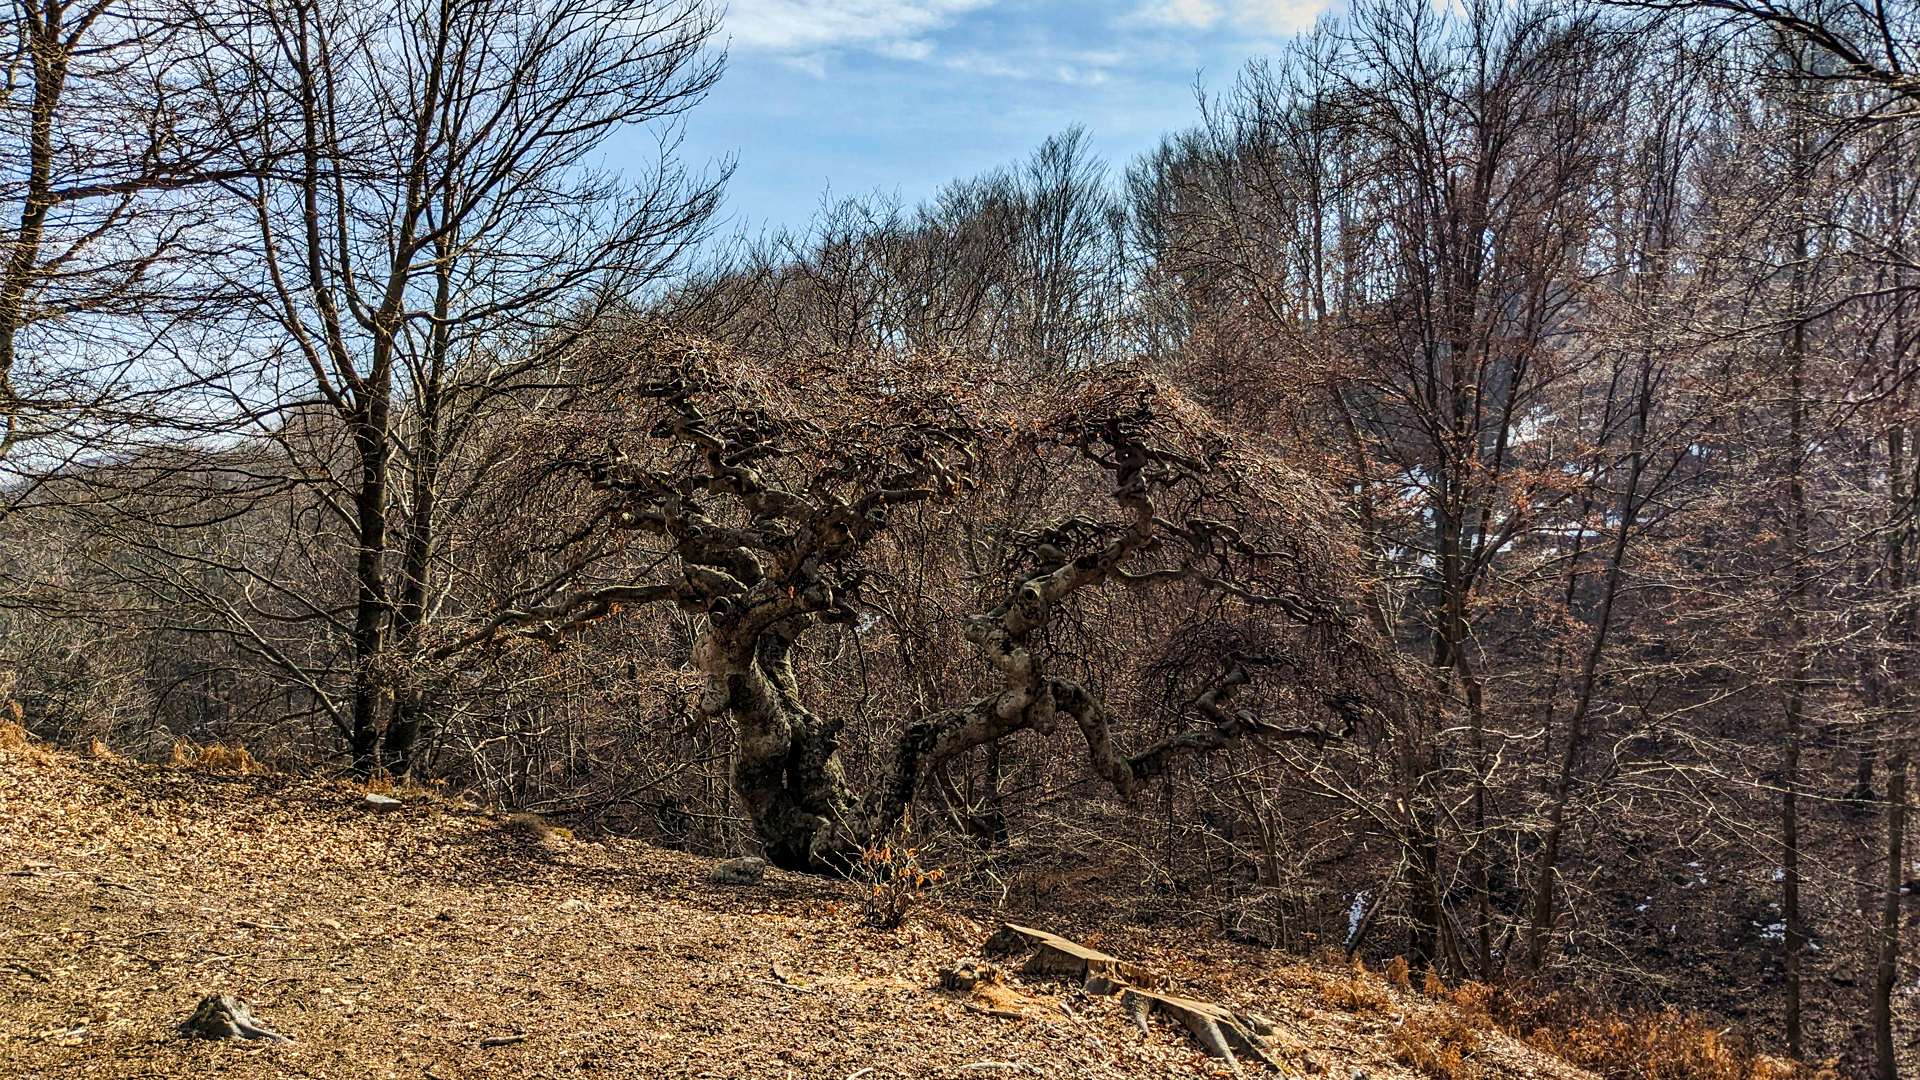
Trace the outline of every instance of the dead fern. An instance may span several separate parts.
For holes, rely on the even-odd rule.
[[[1389,1010],[1394,1004],[1392,993],[1380,979],[1367,970],[1364,960],[1356,959],[1345,976],[1327,975],[1314,975],[1312,982],[1328,1005],[1352,1012],[1379,1012]]]
[[[1388,982],[1397,989],[1404,991],[1411,989],[1410,966],[1404,955],[1397,955],[1390,960],[1386,969],[1386,977]]]
[[[204,747],[197,747],[190,741],[183,738],[174,741],[169,762],[172,767],[212,773],[263,774],[271,771],[242,747],[229,748],[218,742]]]
[[[1394,1031],[1391,1040],[1395,1060],[1435,1080],[1473,1080],[1482,1072],[1474,1059],[1482,1044],[1480,1033],[1456,1010],[1442,1006],[1431,1010],[1409,1014]]]

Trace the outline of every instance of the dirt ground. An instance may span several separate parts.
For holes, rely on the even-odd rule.
[[[759,888],[708,885],[710,861],[622,840],[533,839],[473,806],[417,795],[391,814],[362,810],[359,792],[343,784],[143,766],[16,747],[0,751],[0,1073],[7,1078],[269,1076],[352,1078],[650,1077],[833,1078],[1054,1076],[1095,1078],[1232,1075],[1170,1026],[1140,1034],[1115,1003],[1058,983],[1007,986],[991,1003],[936,989],[936,967],[978,949],[994,926],[990,913],[925,904],[896,932],[864,927],[848,884],[770,871]],[[1324,990],[1353,973],[1220,942],[1115,926],[1088,942],[1168,973],[1172,991],[1270,1015],[1289,1074],[1343,1080],[1422,1080],[1394,1058],[1396,1029],[1437,1006],[1373,979],[1370,1004],[1332,1005]],[[204,993],[240,995],[266,1023],[296,1040],[284,1045],[184,1040],[174,1030]],[[1586,1073],[1490,1033],[1471,1062],[1478,1075],[1578,1079]]]

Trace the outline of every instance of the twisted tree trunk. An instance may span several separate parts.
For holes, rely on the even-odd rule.
[[[1350,728],[1372,708],[1367,695],[1335,680],[1308,677],[1312,662],[1286,655],[1237,658],[1193,703],[1203,721],[1127,756],[1116,745],[1102,704],[1083,684],[1052,674],[1033,640],[1078,592],[1111,583],[1134,589],[1184,583],[1279,612],[1295,623],[1324,631],[1341,655],[1367,653],[1358,625],[1327,597],[1257,589],[1234,575],[1234,562],[1266,558],[1230,524],[1194,518],[1177,525],[1158,516],[1154,493],[1207,474],[1211,466],[1150,443],[1160,389],[1145,378],[1126,379],[1092,414],[1069,413],[1040,437],[1109,473],[1121,520],[1101,525],[1074,518],[1031,540],[1025,553],[1032,560],[993,607],[968,619],[965,636],[996,680],[980,697],[912,718],[879,759],[868,790],[852,790],[841,758],[842,721],[816,716],[803,701],[793,671],[793,648],[816,625],[857,619],[861,553],[899,505],[953,495],[973,457],[973,433],[943,390],[918,399],[892,392],[883,401],[915,418],[894,428],[870,418],[875,402],[860,402],[855,438],[828,436],[809,421],[783,425],[698,364],[673,368],[641,391],[662,403],[664,416],[652,433],[691,452],[689,471],[676,475],[644,470],[623,455],[576,462],[611,500],[600,515],[612,528],[664,537],[678,566],[668,582],[600,588],[529,609],[501,612],[442,656],[506,630],[554,641],[625,604],[671,602],[701,617],[691,656],[703,682],[694,705],[704,716],[727,719],[736,735],[730,782],[774,865],[798,871],[841,872],[901,823],[918,794],[951,760],[1025,730],[1049,736],[1065,715],[1082,731],[1095,772],[1129,799],[1182,756],[1220,751],[1248,737],[1324,742],[1346,733],[1315,726],[1283,728],[1228,705],[1257,670],[1284,672]],[[790,457],[792,436],[834,445],[828,464],[809,476],[779,478],[764,462]],[[837,448],[867,439],[866,457],[849,457]],[[727,513],[706,509],[712,500],[729,500]],[[875,431],[900,442],[886,449]]]

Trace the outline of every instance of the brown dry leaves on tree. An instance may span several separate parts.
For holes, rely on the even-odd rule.
[[[930,776],[965,753],[1021,734],[1081,733],[1091,771],[1129,800],[1181,758],[1227,750],[1248,739],[1326,743],[1397,712],[1392,667],[1357,613],[1351,538],[1323,489],[1217,424],[1190,398],[1151,373],[1123,368],[1063,376],[1046,395],[1012,388],[965,363],[842,360],[787,373],[696,337],[666,337],[618,358],[621,409],[608,411],[603,398],[528,438],[513,505],[530,510],[499,556],[507,591],[489,616],[432,655],[444,660],[518,636],[557,649],[598,621],[655,607],[688,617],[687,665],[701,674],[693,710],[733,732],[732,788],[775,866],[842,873],[903,820]],[[961,522],[948,518],[987,473],[1022,474],[1039,495],[1033,523],[987,538],[968,530],[971,597],[955,597],[943,647],[967,655],[976,672],[959,678],[908,673],[927,692],[891,732],[849,733],[846,716],[817,709],[803,688],[805,640],[875,615],[870,590],[901,515],[931,513],[956,542]],[[1091,679],[1072,673],[1050,630],[1096,594],[1184,592],[1203,616],[1151,615],[1141,640],[1114,643],[1129,664],[1163,651],[1162,666],[1208,680],[1177,689],[1192,702],[1192,724],[1150,740],[1117,726]]]

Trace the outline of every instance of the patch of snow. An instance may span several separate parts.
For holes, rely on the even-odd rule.
[[[1344,943],[1351,944],[1358,933],[1359,927],[1371,895],[1369,890],[1363,890],[1355,894],[1349,913],[1349,932]]]

